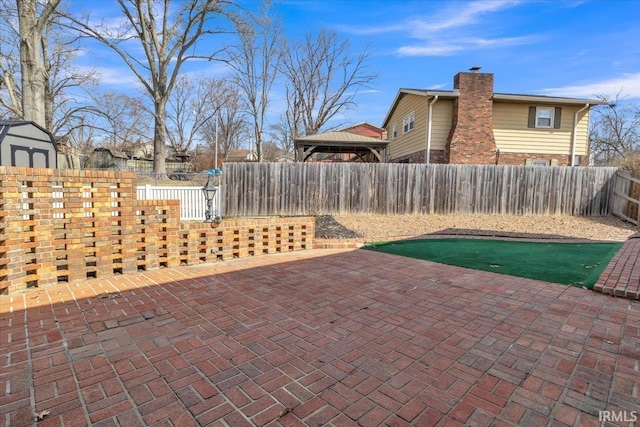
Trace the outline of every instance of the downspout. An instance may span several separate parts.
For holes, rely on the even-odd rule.
[[[574,115],[574,122],[572,140],[571,156],[571,160],[570,164],[572,167],[575,166],[575,154],[577,135],[578,115],[583,111],[588,108],[589,108],[590,104],[588,102],[584,107],[577,111]]]
[[[430,103],[428,109],[427,140],[427,144],[424,157],[425,157],[425,163],[428,164],[430,163],[431,139],[432,135],[432,112],[433,106],[437,101],[439,97],[438,95],[435,95],[433,99]]]

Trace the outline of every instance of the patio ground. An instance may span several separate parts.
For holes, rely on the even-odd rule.
[[[144,272],[139,274],[33,290],[0,299],[0,425],[33,426],[35,413],[44,417],[37,425],[97,426],[175,425],[371,426],[384,425],[599,425],[599,411],[626,411],[627,418],[640,408],[640,306],[637,302],[580,289],[361,250],[329,250],[323,249],[241,259],[227,262]]]

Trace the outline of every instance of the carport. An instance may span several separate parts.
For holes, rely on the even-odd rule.
[[[386,149],[388,141],[376,138],[364,136],[347,132],[335,131],[298,138],[294,141],[296,157],[296,161],[301,162],[308,161],[314,153],[337,154],[343,154],[342,161],[351,162],[374,162],[379,163],[386,162]]]

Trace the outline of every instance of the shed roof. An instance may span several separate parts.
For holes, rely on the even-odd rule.
[[[46,129],[36,123],[31,121],[19,120],[0,120],[0,141],[2,140],[8,131],[11,127],[26,126],[33,126],[43,132],[47,134],[47,135],[53,144],[53,137],[51,133]]]

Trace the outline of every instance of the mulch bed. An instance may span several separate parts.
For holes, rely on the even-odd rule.
[[[334,219],[332,215],[320,215],[316,217],[315,232],[315,237],[325,239],[348,239],[362,237],[362,235],[345,227]]]

